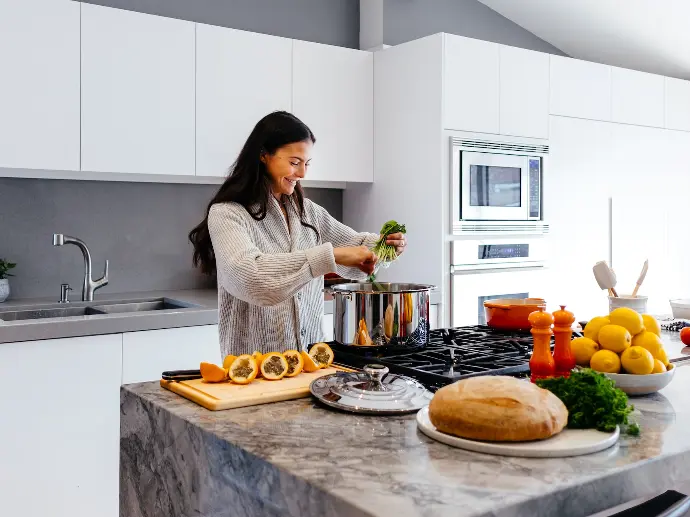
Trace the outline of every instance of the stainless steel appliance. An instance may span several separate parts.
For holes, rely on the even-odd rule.
[[[453,234],[493,232],[545,233],[549,230],[543,219],[543,194],[544,166],[549,150],[547,145],[528,143],[502,142],[451,137],[452,163],[451,175],[452,189],[452,220]]]
[[[484,301],[501,298],[545,298],[546,278],[546,267],[548,259],[547,241],[544,237],[532,236],[502,236],[483,239],[459,240],[453,241],[451,245],[451,283],[450,298],[452,326],[475,325],[486,325]]]

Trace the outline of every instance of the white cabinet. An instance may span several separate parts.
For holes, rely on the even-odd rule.
[[[93,515],[112,517],[118,516],[119,415],[122,335],[109,335],[0,344],[0,413],[3,417],[0,433],[0,505],[3,515],[22,515],[27,516],[48,515],[60,517]]]
[[[429,321],[431,330],[436,329],[440,327],[439,320],[439,305],[430,305]]]
[[[307,175],[308,180],[329,180],[343,182],[373,182],[373,53],[295,40],[293,44],[293,68],[292,73],[293,113],[303,121],[314,133],[317,141],[312,153],[313,159]]]
[[[334,337],[334,318],[333,314],[323,314],[321,321],[322,330],[324,335],[324,340],[328,342],[333,341]]]
[[[594,120],[611,121],[611,67],[595,63],[557,56],[550,56],[550,82],[549,109],[551,114]]]
[[[666,77],[665,80],[665,128],[672,129],[690,131],[690,81]]]
[[[71,170],[79,170],[79,28],[80,4],[75,2],[48,0],[0,0],[0,167]]]
[[[664,127],[664,77],[647,73],[622,68],[612,67],[611,76],[612,121],[643,126]]]
[[[194,175],[194,126],[195,78],[194,67],[195,23],[82,3],[81,65],[82,88],[81,107],[82,171]]]
[[[290,82],[292,71],[292,40],[283,38],[208,25],[198,24],[196,47],[196,174],[203,176],[225,176],[233,163],[255,124],[268,113],[278,110],[291,111],[292,99],[292,86]]]
[[[186,327],[125,333],[122,338],[122,384],[159,380],[163,371],[196,369],[201,361],[222,364],[219,344],[217,324],[202,326]]]
[[[444,109],[444,128],[451,129],[499,134],[499,80],[500,70],[499,44],[446,34],[444,34],[444,74],[443,87]]]
[[[549,55],[543,53],[500,45],[500,134],[544,139],[548,138],[549,108]]]

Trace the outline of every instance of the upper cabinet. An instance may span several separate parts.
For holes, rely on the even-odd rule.
[[[295,40],[293,44],[292,93],[292,112],[309,126],[317,139],[312,154],[312,163],[308,171],[307,179],[321,181],[325,180],[343,182],[373,182],[373,53]]]
[[[82,144],[82,171],[195,175],[194,147],[195,116],[195,23],[87,4],[82,4],[81,134]]]
[[[690,81],[683,80],[665,77],[665,128],[672,129],[690,131]]]
[[[550,85],[549,110],[551,114],[594,120],[611,121],[611,67],[605,65],[556,56],[550,56]]]
[[[444,81],[443,86],[444,108],[444,128],[499,134],[499,104],[500,46],[494,43],[447,34],[444,34]]]
[[[512,47],[500,46],[500,98],[499,102],[500,116],[500,134],[547,139],[548,135],[549,123],[549,55],[543,53]]]
[[[79,170],[79,28],[80,4],[75,2],[48,0],[0,0],[0,167],[63,170]]]
[[[664,127],[664,77],[627,69],[611,67],[611,76],[612,121],[643,126]]]
[[[197,28],[196,65],[196,174],[202,176],[224,176],[236,158],[255,124],[265,115],[276,110],[292,111],[292,40],[283,38],[214,26],[199,24]]]

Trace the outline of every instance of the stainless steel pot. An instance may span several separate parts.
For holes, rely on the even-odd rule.
[[[399,283],[353,283],[335,285],[330,288],[334,299],[334,338],[336,342],[346,345],[363,346],[378,346],[397,345],[418,346],[427,344],[429,331],[430,291],[436,287],[430,285]]]

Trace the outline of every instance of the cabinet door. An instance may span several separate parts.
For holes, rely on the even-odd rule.
[[[0,167],[70,170],[79,170],[79,3],[53,0],[0,0]]]
[[[611,67],[595,63],[556,56],[550,56],[550,80],[549,105],[551,114],[594,120],[611,121]]]
[[[220,350],[217,325],[204,325],[206,326],[185,327],[136,332],[132,332],[123,334],[123,346],[122,359],[123,365],[122,384],[159,380],[163,371],[197,369],[202,361],[221,364]]]
[[[268,113],[278,110],[290,111],[292,100],[292,40],[288,39],[208,25],[197,24],[196,63],[196,174],[203,176],[225,176],[256,123]]]
[[[114,517],[118,516],[119,484],[119,412],[122,338],[121,334],[1,344],[0,352],[0,414],[4,415],[0,430],[0,503],[3,515],[97,516]]]
[[[430,311],[429,316],[430,328],[431,330],[439,328],[439,305],[430,305]]]
[[[543,53],[506,46],[500,46],[500,133],[504,135],[511,135],[547,139],[548,135],[549,110],[548,106],[549,82],[549,55]]]
[[[612,121],[644,126],[664,127],[664,77],[647,73],[622,68],[612,67],[612,87],[611,91],[612,105]]]
[[[82,4],[82,115],[81,119],[82,151],[82,170],[104,172],[194,175],[194,80],[194,23],[87,4]]]
[[[324,314],[321,321],[322,329],[324,336],[324,340],[328,342],[333,341],[334,337],[334,318],[333,314]]]
[[[665,128],[672,129],[690,131],[690,81],[666,77],[665,80]]]
[[[450,129],[483,132],[495,134],[499,133],[499,75],[500,61],[498,44],[446,34],[444,56],[444,128]]]
[[[313,160],[307,176],[308,180],[329,180],[341,182],[373,182],[373,53],[301,41],[293,41],[293,112],[314,132],[317,142],[313,151]]]

